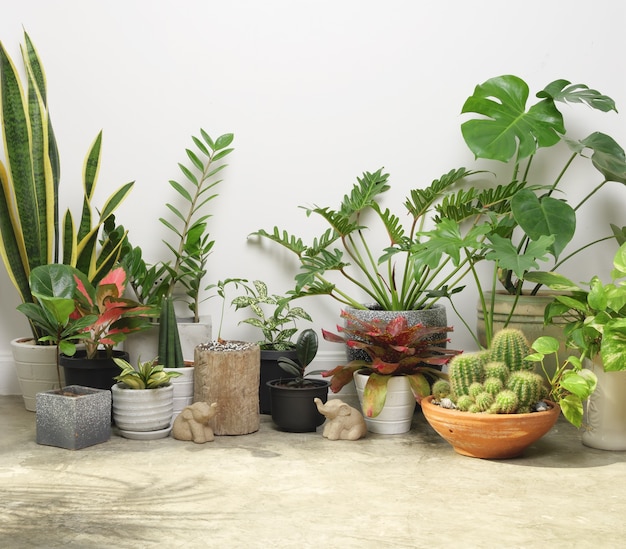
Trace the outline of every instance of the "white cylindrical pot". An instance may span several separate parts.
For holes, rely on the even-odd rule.
[[[26,338],[19,338],[11,341],[11,347],[16,371],[25,408],[29,411],[36,411],[36,394],[59,389],[57,369],[57,347],[48,345],[36,345],[33,339]],[[65,385],[64,372],[61,368],[61,384]]]
[[[585,428],[581,438],[584,445],[601,450],[622,451],[626,450],[626,371],[605,372],[599,358],[593,361],[587,360],[585,366],[593,371],[598,379],[597,387],[586,403],[583,424]]]
[[[194,395],[194,366],[187,366],[182,368],[164,368],[164,372],[176,372],[182,375],[169,379],[173,389],[173,411],[172,422],[183,409],[192,404]]]
[[[169,428],[171,423],[173,411],[173,395],[174,389],[171,384],[167,386],[154,389],[133,389],[125,388],[121,382],[112,386],[113,410],[113,419],[118,428],[123,431],[139,432],[158,431]]]
[[[399,434],[408,432],[411,428],[416,402],[406,376],[391,376],[388,381],[386,401],[380,414],[375,417],[367,417],[362,405],[364,389],[368,379],[369,375],[356,371],[354,377],[357,393],[368,431],[381,434]]]

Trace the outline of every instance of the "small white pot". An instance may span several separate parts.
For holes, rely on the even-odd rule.
[[[416,402],[406,376],[392,376],[388,382],[386,401],[380,414],[372,418],[368,417],[363,413],[368,430],[373,433],[386,434],[399,434],[408,432],[411,427]],[[369,376],[356,370],[354,377],[358,397],[363,411],[363,392]]]
[[[176,372],[182,375],[170,379],[170,382],[173,387],[173,411],[172,422],[184,407],[193,404],[194,390],[194,366],[187,366],[182,368],[164,368],[164,372]]]
[[[167,386],[154,389],[129,389],[124,387],[122,383],[117,383],[111,387],[113,402],[113,418],[122,435],[126,436],[125,432],[143,432],[156,431],[169,433],[173,412],[173,394],[174,388],[171,384]]]
[[[622,451],[626,450],[626,371],[605,372],[598,358],[593,361],[585,360],[585,366],[593,371],[598,379],[597,387],[586,403],[583,424],[585,428],[581,438],[584,445],[594,448],[603,450]]]

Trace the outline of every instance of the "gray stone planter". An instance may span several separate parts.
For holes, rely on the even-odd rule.
[[[59,391],[50,391],[36,394],[36,442],[39,444],[74,450],[83,448],[108,441],[111,434],[111,391],[72,385],[63,388],[64,395]]]

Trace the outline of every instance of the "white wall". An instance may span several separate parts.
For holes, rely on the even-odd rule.
[[[618,107],[626,108],[626,85],[622,66],[624,5],[610,0],[558,2],[528,0],[521,4],[493,0],[422,2],[395,0],[242,1],[186,0],[110,0],[106,3],[83,0],[23,0],[3,6],[0,22],[0,40],[17,61],[23,26],[35,41],[46,68],[51,109],[60,149],[65,203],[77,205],[83,155],[98,131],[104,128],[104,154],[98,193],[102,200],[121,184],[134,179],[137,186],[117,215],[148,258],[156,260],[164,253],[159,217],[167,214],[164,203],[175,199],[166,181],[179,176],[177,163],[185,161],[184,149],[191,145],[190,136],[202,127],[214,136],[234,131],[236,148],[214,204],[210,230],[217,241],[207,283],[232,276],[264,279],[275,293],[289,289],[296,265],[275,247],[247,243],[246,235],[259,228],[270,229],[276,224],[304,235],[315,235],[315,226],[297,206],[305,204],[337,205],[359,174],[384,166],[391,174],[392,189],[385,204],[398,213],[409,189],[425,185],[446,171],[472,162],[460,135],[460,107],[477,83],[505,72],[522,76],[535,91],[558,77],[588,84],[615,98]],[[0,393],[16,392],[8,341],[27,332],[26,321],[15,309],[18,301],[3,267],[0,271]],[[612,200],[606,199],[580,223],[583,229],[603,234],[608,221],[623,225],[624,192],[616,188]],[[601,115],[579,106],[579,138],[600,129],[626,145],[623,115]],[[340,308],[329,299],[302,301],[315,319],[315,327],[333,328]],[[593,260],[571,267],[580,281],[600,270],[606,273],[614,245],[598,250]],[[256,340],[257,333],[236,324],[242,317],[229,310],[225,319],[222,337]],[[472,344],[459,323],[451,346],[461,349]],[[205,302],[205,311],[218,323],[219,300]],[[461,307],[470,313],[476,296],[468,287]],[[337,347],[323,343],[322,353],[336,353]],[[581,172],[578,186],[585,186],[587,174]]]

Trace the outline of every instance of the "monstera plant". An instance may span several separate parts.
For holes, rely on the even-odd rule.
[[[573,139],[568,134],[560,104],[581,104],[603,112],[616,111],[615,103],[611,98],[583,84],[572,84],[566,80],[555,80],[535,95],[539,99],[528,107],[529,87],[525,81],[516,76],[505,75],[493,78],[477,86],[462,108],[462,113],[473,115],[461,125],[464,140],[477,159],[492,160],[498,162],[495,186],[466,187],[443,199],[435,208],[439,221],[432,230],[422,234],[421,241],[412,243],[412,261],[432,266],[440,264],[443,257],[464,255],[478,287],[480,301],[483,310],[488,347],[493,333],[492,323],[495,295],[499,283],[509,295],[536,294],[540,286],[523,287],[527,273],[541,269],[538,261],[552,261],[551,271],[557,269],[567,260],[597,242],[617,236],[623,239],[625,230],[614,226],[612,233],[574,250],[567,249],[576,231],[576,220],[579,209],[609,182],[626,183],[626,160],[624,151],[610,136],[596,131],[581,139]],[[574,173],[575,165],[590,162],[599,174],[598,180],[588,183],[576,178],[576,185],[586,184],[584,197],[576,203],[571,203],[565,190],[566,176]],[[483,284],[474,268],[477,262],[487,259],[493,267],[491,280]],[[545,182],[545,162],[557,163],[555,180]],[[470,241],[467,234],[479,235]]]
[[[58,198],[61,181],[59,154],[48,108],[46,82],[43,66],[29,35],[25,33],[25,42],[22,51],[26,85],[22,85],[18,71],[2,43],[0,43],[0,116],[6,165],[0,160],[0,253],[9,275],[23,303],[32,303],[36,301],[29,286],[30,272],[38,266],[60,262],[75,267],[85,274],[91,282],[97,283],[118,260],[121,247],[126,235],[121,227],[115,227],[113,213],[130,191],[134,183],[127,183],[114,192],[96,212],[92,203],[101,159],[102,133],[99,133],[88,151],[83,170],[83,187],[74,191],[83,195],[82,214],[77,224],[69,210],[60,219]],[[34,338],[38,340],[43,334],[37,326],[31,323]]]

